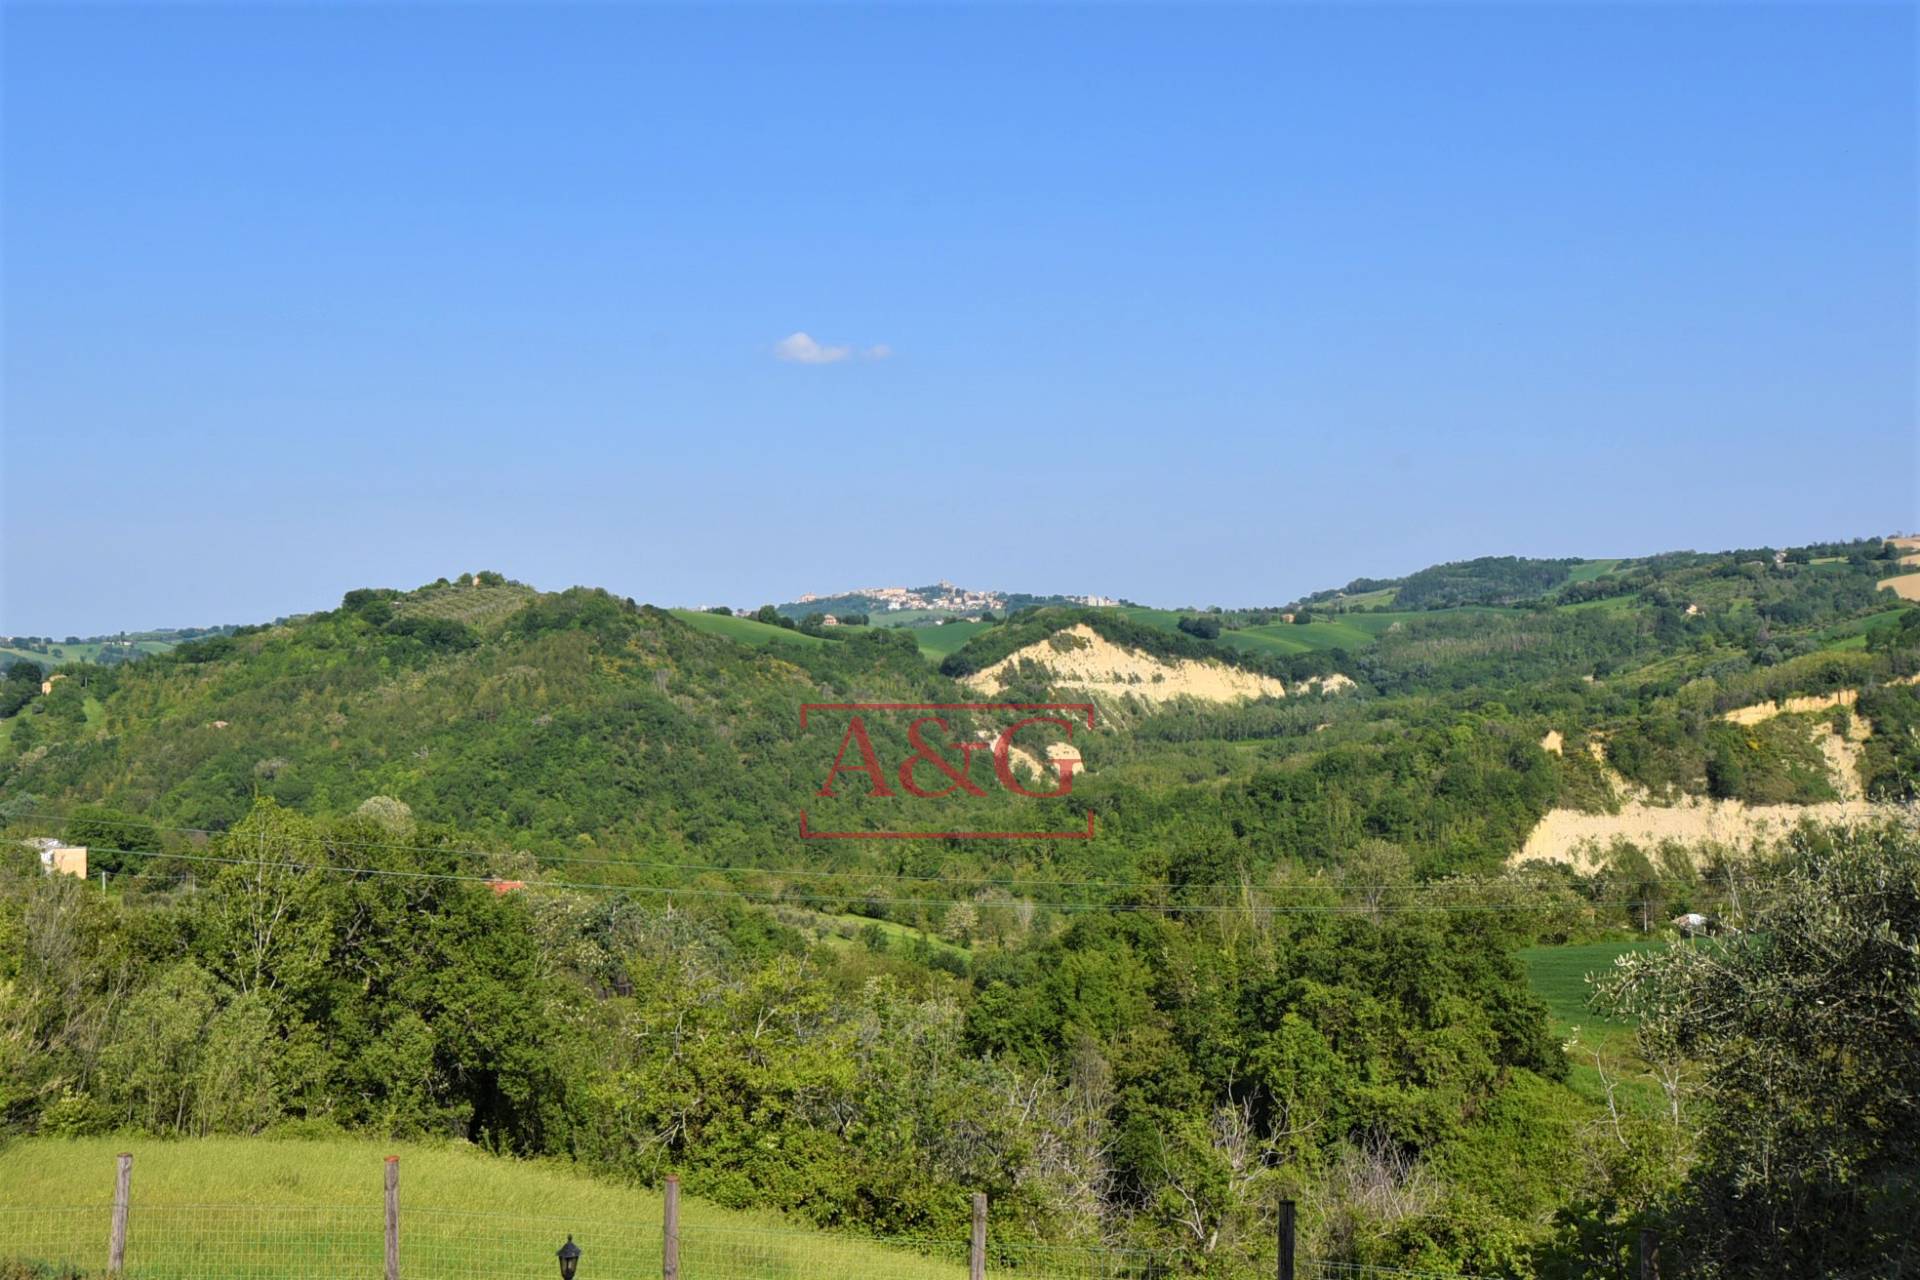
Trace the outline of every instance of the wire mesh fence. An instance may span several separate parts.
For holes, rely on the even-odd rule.
[[[378,1202],[357,1206],[133,1204],[125,1240],[124,1280],[382,1280],[386,1237],[383,1207]],[[555,1275],[557,1249],[570,1236],[582,1250],[581,1278],[661,1276],[665,1258],[664,1224],[518,1216],[482,1211],[407,1206],[397,1233],[399,1274],[409,1280],[498,1280]],[[968,1280],[969,1243],[926,1239],[870,1239],[808,1230],[749,1227],[705,1221],[695,1212],[679,1223],[677,1256],[679,1280]],[[103,1205],[0,1208],[0,1280],[47,1280],[107,1276],[113,1208]],[[1177,1255],[1143,1250],[991,1243],[983,1259],[988,1274],[1042,1280],[1151,1280],[1183,1274]]]
[[[663,1213],[629,1219],[515,1215],[474,1207],[401,1206],[395,1161],[388,1159],[386,1194],[348,1205],[195,1204],[145,1200],[130,1191],[131,1155],[121,1155],[113,1202],[0,1207],[0,1280],[429,1280],[492,1280],[554,1276],[559,1247],[569,1239],[580,1248],[579,1278],[662,1276],[667,1280],[964,1280],[986,1275],[1031,1280],[1157,1280],[1220,1271],[1207,1260],[1174,1251],[1012,1242],[991,1238],[986,1196],[975,1196],[973,1238],[877,1238],[752,1223],[703,1203],[680,1204],[677,1180],[669,1177]],[[1280,1273],[1301,1280],[1467,1280],[1430,1273],[1301,1258]],[[1291,1202],[1282,1203],[1281,1254],[1292,1257]]]
[[[379,1206],[140,1205],[127,1222],[124,1275],[184,1280],[218,1277],[249,1280],[296,1276],[337,1277],[381,1274],[385,1229]],[[89,1277],[110,1274],[112,1205],[69,1208],[0,1208],[0,1277]]]
[[[13,1278],[7,1267],[11,1265],[23,1276],[33,1276],[32,1266],[45,1267],[47,1274],[82,1274],[104,1265],[109,1244],[110,1204],[48,1207],[0,1207],[0,1277]]]
[[[431,1280],[491,1280],[497,1277],[550,1277],[556,1274],[556,1251],[567,1238],[572,1237],[584,1251],[581,1277],[659,1275],[662,1267],[662,1231],[660,1222],[618,1221],[567,1221],[544,1217],[502,1215],[483,1211],[408,1207],[403,1214],[399,1242],[400,1275]]]

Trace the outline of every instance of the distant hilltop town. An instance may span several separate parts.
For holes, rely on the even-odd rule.
[[[1115,606],[1121,601],[1101,595],[1034,595],[1025,593],[967,589],[944,580],[929,586],[861,588],[826,594],[807,593],[777,608],[783,613],[799,616],[831,606],[839,611],[858,610],[873,613],[922,611],[975,616],[984,612],[1002,613],[1036,604],[1074,604],[1092,606]]]

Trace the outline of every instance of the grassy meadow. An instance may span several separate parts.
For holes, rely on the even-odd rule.
[[[8,1263],[42,1263],[103,1276],[116,1152],[134,1154],[126,1276],[131,1280],[210,1280],[233,1277],[358,1277],[378,1275],[384,1244],[383,1194],[384,1156],[399,1155],[402,1275],[417,1278],[550,1275],[555,1251],[570,1234],[582,1250],[581,1277],[659,1274],[663,1204],[658,1192],[587,1179],[562,1164],[499,1158],[463,1144],[421,1145],[361,1139],[219,1138],[168,1141],[117,1137],[21,1140],[0,1148],[0,1275]],[[905,1250],[794,1226],[774,1215],[724,1210],[698,1198],[683,1196],[680,1222],[682,1273],[686,1280],[740,1277],[880,1277],[884,1280],[945,1280],[965,1275],[964,1239]]]
[[[924,942],[933,951],[964,960],[971,959],[971,953],[965,948],[900,922],[850,914],[833,914],[807,911],[800,918],[814,924],[820,940],[836,946],[854,947],[866,945],[859,935],[867,929],[877,929],[885,939],[888,947],[913,948]]]

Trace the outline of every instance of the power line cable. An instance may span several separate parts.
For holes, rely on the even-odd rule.
[[[321,834],[276,833],[275,840],[299,842],[327,848],[398,851],[457,858],[492,859],[526,854],[538,861],[587,866],[606,866],[632,870],[725,874],[753,874],[815,879],[844,877],[929,884],[954,884],[1006,888],[1037,887],[1105,889],[1131,892],[1216,890],[1238,892],[1249,887],[1241,881],[1145,881],[1118,879],[1063,879],[1040,877],[976,875],[917,875],[861,866],[837,868],[777,868],[743,864],[708,864],[620,858],[597,858],[522,850],[484,849],[340,838]],[[151,823],[144,819],[89,819],[104,826],[139,827],[215,840],[235,838],[235,832]],[[1341,882],[1334,887],[1347,891],[1441,892],[1451,887],[1445,880],[1380,883]],[[1637,880],[1637,884],[1682,887],[1705,887],[1709,878],[1673,876]],[[67,816],[24,810],[13,817],[65,823]]]
[[[282,869],[299,872],[473,884],[501,888],[623,893],[752,901],[766,906],[787,903],[844,903],[861,895],[849,893],[827,895],[712,888],[539,879],[516,881],[490,875],[355,866],[266,858],[239,858],[99,847],[99,852],[154,859],[229,866]],[[1325,902],[1283,906],[1270,901],[1227,904],[1151,902],[1134,903],[1037,901],[1031,905],[1062,913],[1138,911],[1171,914],[1398,914],[1439,912],[1538,911],[1557,906],[1646,906],[1647,899],[1557,899],[1526,902],[1380,904]],[[881,905],[937,908],[979,904],[971,899],[890,897],[876,900]]]

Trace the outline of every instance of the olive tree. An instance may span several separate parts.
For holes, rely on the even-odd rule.
[[[1920,1262],[1910,1231],[1920,1204],[1920,836],[1909,824],[1796,833],[1742,919],[1721,938],[1628,955],[1599,986],[1602,1002],[1639,1022],[1642,1051],[1651,1063],[1696,1063],[1685,1084],[1700,1115],[1699,1160],[1676,1207],[1669,1251],[1694,1275],[1839,1274],[1902,1260]]]

